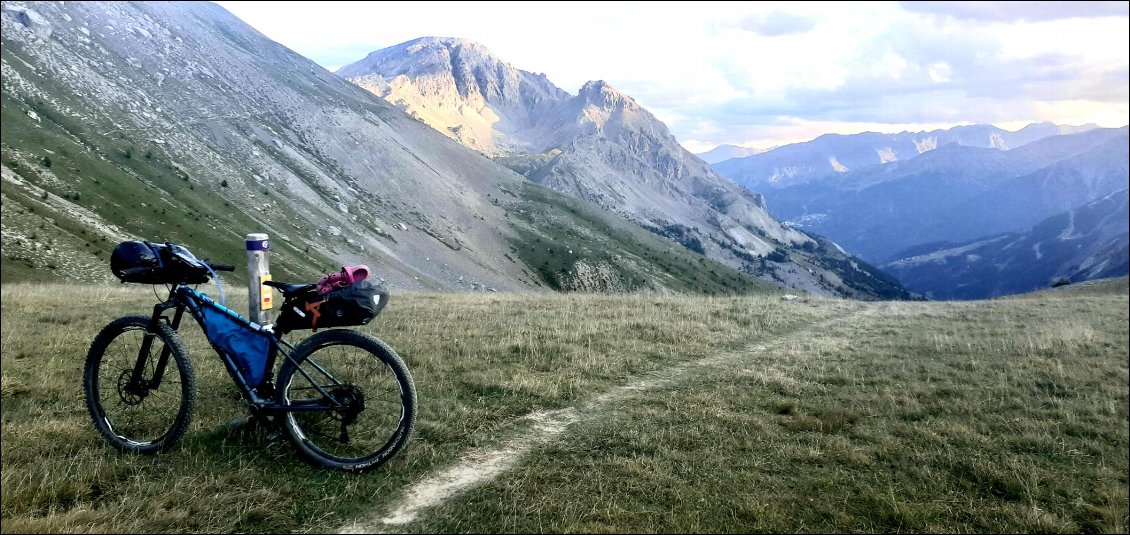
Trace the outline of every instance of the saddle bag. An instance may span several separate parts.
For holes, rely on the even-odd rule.
[[[358,326],[367,324],[380,313],[387,304],[389,297],[389,293],[383,284],[375,283],[370,279],[364,279],[340,289],[323,294],[311,291],[289,298],[283,303],[281,312],[275,324],[277,329],[284,332],[303,329],[311,329],[315,331],[321,328]]]

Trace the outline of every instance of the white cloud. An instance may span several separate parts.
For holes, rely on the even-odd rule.
[[[826,132],[889,131],[944,128],[958,124],[1051,121],[1076,124],[1093,121],[1108,127],[1126,125],[1130,98],[1130,28],[1124,2],[1075,3],[1047,2],[977,3],[953,2],[873,3],[751,2],[641,3],[592,2],[321,2],[297,5],[268,2],[218,2],[268,36],[327,67],[349,64],[371,51],[426,35],[460,37],[478,41],[518,68],[540,73],[573,94],[586,80],[603,79],[631,95],[665,121],[684,145],[701,148],[728,143],[762,147],[810,139]]]
[[[1115,17],[1126,17],[1129,5],[1123,1],[1057,1],[1045,0],[1038,2],[994,1],[949,1],[924,1],[900,2],[907,11],[926,13],[956,19],[971,21],[1008,22],[1061,20],[1074,18]]]
[[[929,66],[928,72],[931,80],[937,83],[942,83],[951,81],[951,76],[952,70],[946,62],[937,62]]]
[[[756,14],[744,19],[740,26],[744,29],[769,37],[807,32],[815,26],[814,18],[783,11],[774,11],[767,14]]]

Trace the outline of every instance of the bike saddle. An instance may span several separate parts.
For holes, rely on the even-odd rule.
[[[297,284],[287,283],[271,280],[269,281],[265,281],[263,284],[279,289],[285,296],[295,295],[307,292],[315,288],[316,284]]]

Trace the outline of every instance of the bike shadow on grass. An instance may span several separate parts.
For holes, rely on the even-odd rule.
[[[234,417],[227,421],[205,428],[198,429],[183,438],[182,450],[189,450],[221,462],[230,462],[238,460],[258,465],[264,468],[277,465],[281,462],[288,464],[293,460],[294,449],[281,426],[260,417],[244,415]],[[295,466],[307,466],[300,462],[294,462]]]

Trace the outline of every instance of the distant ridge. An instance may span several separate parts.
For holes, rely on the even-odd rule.
[[[826,134],[807,142],[785,145],[756,154],[719,162],[714,169],[756,192],[797,185],[832,174],[854,171],[874,165],[908,160],[929,151],[951,143],[971,147],[1010,150],[1050,136],[1079,133],[1098,128],[1098,125],[1067,126],[1045,122],[1031,124],[1013,133],[991,125],[970,125],[941,130],[887,134],[869,132],[848,135],[838,134]]]
[[[898,277],[911,290],[936,299],[979,299],[1026,292],[1048,287],[1059,282],[1074,282],[1123,276],[1130,273],[1130,196],[1125,188],[1080,207],[1051,217],[1028,229],[934,251],[929,251],[885,265],[883,269]]]
[[[702,153],[696,153],[696,155],[705,162],[712,165],[729,159],[749,156],[761,153],[767,151],[741,146],[724,144]]]
[[[1052,215],[1069,210],[1127,186],[1130,130],[1125,127],[1117,129],[1099,128],[1078,133],[1045,137],[1008,151],[950,143],[906,160],[872,165],[763,190],[767,205],[775,217],[833,240],[850,252],[878,264],[900,259],[902,250],[935,242],[959,243],[1027,228]]]

